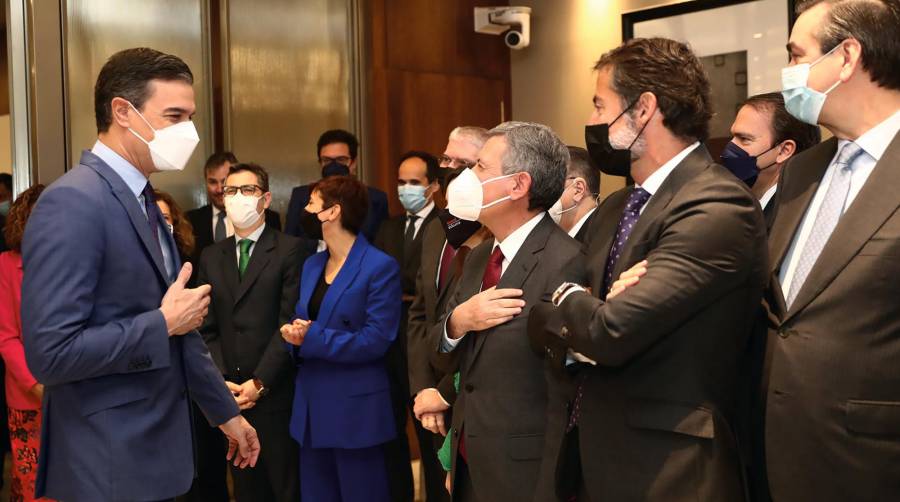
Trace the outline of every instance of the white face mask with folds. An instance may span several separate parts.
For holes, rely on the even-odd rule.
[[[154,139],[149,142],[129,127],[129,131],[146,144],[149,148],[154,166],[160,171],[179,171],[184,169],[199,141],[198,133],[192,121],[184,121],[158,130],[154,129],[143,115],[130,102],[129,104],[141,118],[154,132]]]
[[[483,185],[492,182],[514,176],[519,173],[504,175],[489,179],[482,182],[470,167],[460,173],[449,185],[447,191],[448,210],[455,217],[469,221],[477,221],[482,210],[493,206],[510,199],[508,195],[483,206]]]
[[[242,229],[248,228],[254,225],[261,217],[263,214],[257,211],[258,204],[262,196],[248,196],[239,192],[234,195],[224,197],[226,213],[227,217],[232,223],[235,228]]]

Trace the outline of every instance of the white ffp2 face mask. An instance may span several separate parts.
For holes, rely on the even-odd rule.
[[[248,228],[254,225],[259,220],[262,215],[257,209],[261,196],[246,196],[239,192],[232,196],[227,196],[224,198],[226,214],[228,218],[232,223],[235,228],[242,229]]]
[[[447,191],[448,210],[455,217],[469,221],[477,221],[482,210],[512,198],[508,195],[483,206],[483,185],[495,181],[511,177],[519,173],[504,175],[489,179],[482,182],[470,167],[460,173],[449,185]]]
[[[160,171],[178,171],[183,170],[197,145],[199,141],[198,133],[192,121],[184,121],[158,130],[154,129],[143,115],[130,102],[129,104],[141,118],[154,132],[153,140],[147,141],[132,129],[128,130],[148,146],[154,166]]]

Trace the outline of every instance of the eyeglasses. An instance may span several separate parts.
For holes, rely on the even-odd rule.
[[[460,168],[471,168],[475,166],[475,163],[466,160],[455,158],[450,157],[445,155],[438,156],[439,163],[441,167]]]
[[[264,191],[260,186],[249,184],[251,185],[233,186],[226,186],[223,188],[223,192],[226,197],[230,197],[236,195],[239,191],[245,196],[256,196],[261,195]]]
[[[320,156],[319,161],[320,165],[324,167],[325,166],[333,162],[336,162],[345,166],[349,166],[353,160],[347,156],[330,157],[324,156]]]

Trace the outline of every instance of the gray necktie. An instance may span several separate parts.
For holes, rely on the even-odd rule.
[[[820,208],[814,220],[814,224],[800,256],[786,300],[788,309],[796,298],[806,279],[829,239],[843,213],[849,192],[853,162],[864,152],[857,144],[850,142],[843,146],[835,161],[834,173]]]
[[[218,242],[226,238],[226,230],[225,223],[224,219],[226,214],[224,211],[219,211],[218,213],[214,231],[214,242]]]

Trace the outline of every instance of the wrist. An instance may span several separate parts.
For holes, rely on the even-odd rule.
[[[570,294],[579,291],[587,291],[582,286],[576,283],[568,282],[564,282],[551,294],[551,301],[554,306],[559,307]]]
[[[261,379],[255,377],[251,380],[256,390],[258,397],[263,397],[268,393],[269,389],[265,385]]]
[[[464,328],[465,327],[460,325],[464,323],[460,319],[459,323],[456,319],[462,316],[456,316],[456,309],[450,313],[447,322],[447,331],[448,337],[454,340],[461,339],[468,330]]]

